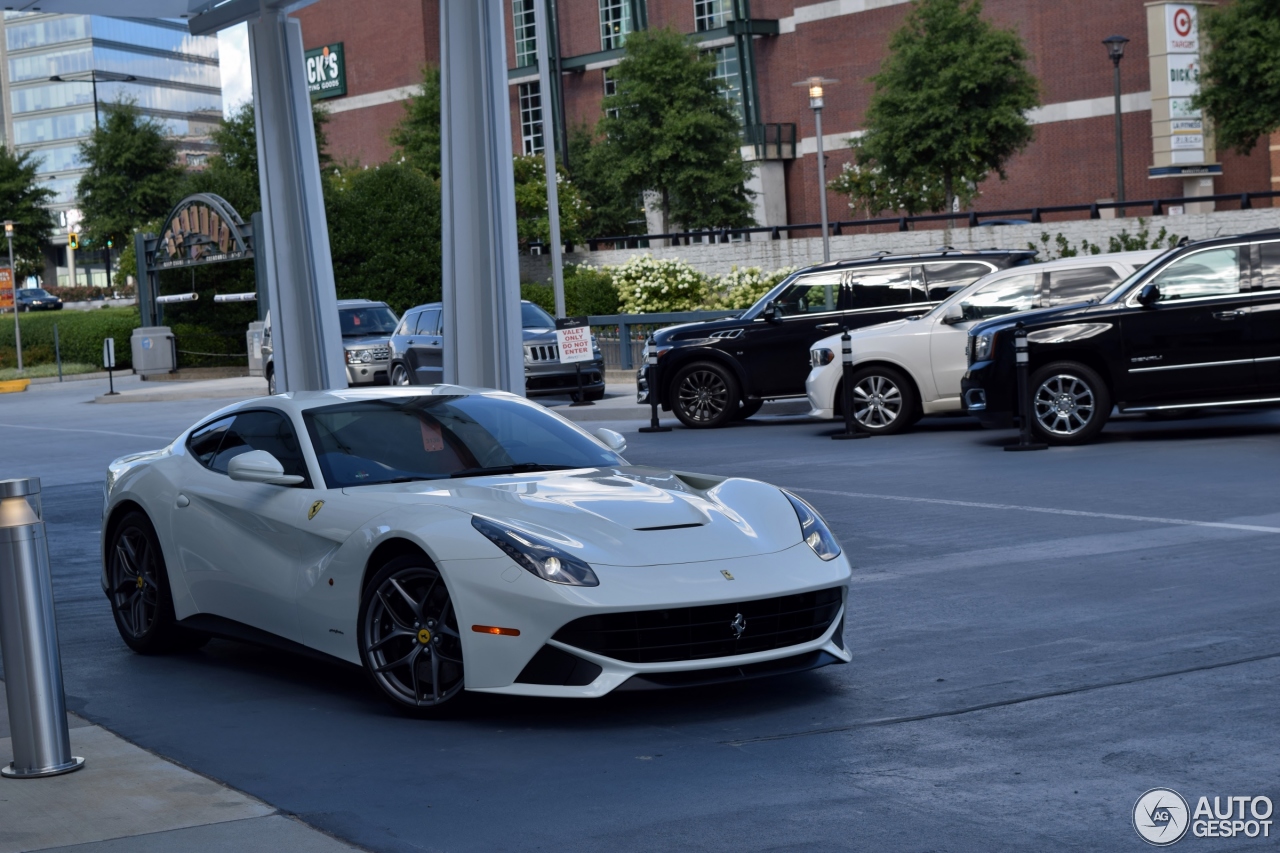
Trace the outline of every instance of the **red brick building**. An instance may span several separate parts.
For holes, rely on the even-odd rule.
[[[827,88],[823,117],[828,179],[850,158],[845,140],[858,130],[874,88],[868,81],[884,60],[890,35],[900,27],[910,5],[901,0],[555,0],[559,18],[551,26],[562,84],[544,111],[534,63],[532,15],[541,0],[502,0],[506,14],[513,142],[517,152],[542,150],[544,113],[555,112],[558,126],[592,125],[600,118],[608,70],[619,61],[626,33],[642,27],[669,27],[693,35],[703,49],[716,52],[718,66],[743,114],[745,142],[762,126],[795,127],[795,156],[763,162],[756,175],[757,217],[765,224],[815,222],[818,218],[818,185],[814,120],[805,92],[792,84],[816,74],[841,81]],[[1041,107],[1031,115],[1036,127],[1035,141],[1009,164],[1007,182],[993,176],[981,185],[976,210],[1094,202],[1115,197],[1113,68],[1101,39],[1116,33],[1130,38],[1121,67],[1127,199],[1158,197],[1280,189],[1280,136],[1262,140],[1249,157],[1211,149],[1204,158],[1222,166],[1218,175],[1150,178],[1147,169],[1154,163],[1148,8],[1144,0],[1076,0],[1066,4],[1039,0],[985,0],[984,15],[996,25],[1018,31],[1031,57],[1030,69],[1041,82]],[[393,155],[388,133],[403,114],[403,101],[414,93],[423,65],[439,61],[439,0],[322,0],[297,12],[308,49],[341,42],[346,66],[346,96],[325,100],[333,116],[327,128],[333,156],[372,165]],[[842,196],[828,194],[832,219],[855,217]],[[755,158],[757,148],[746,144],[743,152]]]

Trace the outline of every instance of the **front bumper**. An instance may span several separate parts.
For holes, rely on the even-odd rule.
[[[388,361],[378,361],[369,363],[347,364],[346,369],[349,386],[372,385],[384,385],[389,384]]]
[[[806,380],[806,392],[811,409],[809,416],[813,418],[828,420],[835,418],[835,397],[843,372],[842,364],[837,360],[826,365],[812,368]]]
[[[602,696],[618,688],[645,689],[706,683],[806,669],[852,659],[842,637],[850,566],[843,554],[830,562],[822,562],[806,544],[800,543],[779,553],[730,560],[638,567],[594,565],[601,586],[585,588],[546,583],[503,558],[459,561],[441,565],[457,609],[469,690],[531,696],[591,698]],[[552,638],[563,626],[587,616],[638,611],[660,611],[711,605],[731,605],[837,588],[841,597],[837,612],[819,636],[805,642],[750,653],[650,663],[614,659]],[[529,683],[521,675],[544,647],[586,662],[578,669],[586,675],[559,684]],[[501,636],[473,632],[472,624],[518,628],[520,636]],[[731,618],[724,624],[725,638],[732,637]]]
[[[984,428],[1003,429],[1013,426],[1017,402],[1013,375],[1006,377],[996,361],[985,361],[972,364],[961,381],[961,402],[965,412],[975,417]]]
[[[533,397],[538,396],[561,395],[576,393],[578,386],[577,370],[574,364],[566,364],[558,362],[549,362],[541,364],[525,363],[526,396]],[[605,387],[603,356],[588,362],[581,362],[582,388],[586,394],[602,394]]]

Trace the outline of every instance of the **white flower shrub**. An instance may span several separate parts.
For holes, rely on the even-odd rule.
[[[649,313],[698,310],[703,307],[708,295],[708,278],[687,262],[676,259],[656,259],[649,255],[633,257],[623,264],[603,268],[612,277],[624,313]]]
[[[734,266],[729,273],[715,278],[710,284],[706,307],[713,310],[730,309],[738,310],[748,308],[762,296],[794,271],[796,267],[788,267],[768,272],[756,267],[741,268]]]

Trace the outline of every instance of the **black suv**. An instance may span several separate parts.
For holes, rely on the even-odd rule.
[[[883,253],[858,259],[835,261],[804,269],[787,278],[738,317],[680,325],[655,331],[652,340],[659,356],[658,403],[690,428],[712,428],[755,415],[765,400],[805,396],[805,381],[810,369],[809,346],[842,327],[857,328],[924,314],[957,290],[994,271],[1034,260],[1034,250],[987,250],[963,251],[950,250],[902,255]],[[641,367],[637,378],[639,403],[649,403],[646,368]]]
[[[1075,305],[1022,314],[1015,320],[992,320],[972,327],[968,338],[969,368],[961,384],[964,408],[989,427],[1010,426],[1018,409],[1013,338],[1019,319],[1027,331],[1034,429],[1044,441],[1055,444],[1081,444],[1095,437],[1104,427],[1115,405],[1122,412],[1167,413],[1223,405],[1280,405],[1280,229],[1183,245],[1156,258],[1095,304]]]

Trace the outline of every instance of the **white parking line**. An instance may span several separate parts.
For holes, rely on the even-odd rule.
[[[798,488],[791,491],[814,494],[822,494],[852,498],[933,504],[982,509],[1005,510],[1130,521],[1176,526],[1206,527],[1264,533],[1280,534],[1280,527],[1244,524],[1228,522],[1217,522],[1084,511],[1054,508],[986,503],[930,498],[862,493],[806,488]]]

